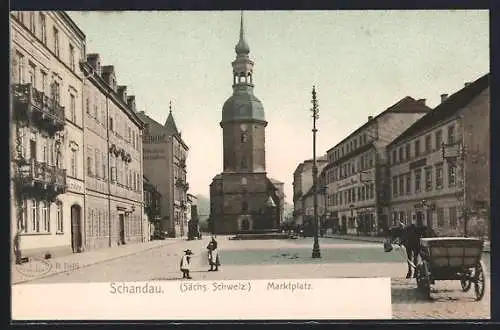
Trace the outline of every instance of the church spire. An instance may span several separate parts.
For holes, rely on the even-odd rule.
[[[239,40],[236,46],[235,45],[235,50],[238,55],[248,55],[250,51],[249,47],[245,39],[244,30],[243,10],[242,12],[241,10],[240,19],[240,33]]]

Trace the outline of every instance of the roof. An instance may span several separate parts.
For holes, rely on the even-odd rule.
[[[282,182],[273,178],[269,178],[270,181],[274,184],[284,184],[284,182]]]
[[[154,128],[157,130],[165,130],[164,126],[159,123],[152,118],[147,115],[142,111],[141,112],[137,112],[138,117],[141,118],[145,125],[150,125],[148,126]]]
[[[468,104],[484,90],[489,86],[490,73],[484,75],[472,83],[450,96],[443,102],[436,107],[433,111],[431,111],[418,120],[388,145],[388,147],[397,144],[402,141],[404,141],[422,131],[454,116],[457,112]]]
[[[265,122],[265,117],[264,108],[261,102],[253,93],[253,87],[246,85],[236,85],[234,89],[233,95],[226,100],[223,106],[222,113],[222,123],[227,122],[241,120],[256,120]]]
[[[368,121],[346,137],[334,146],[327,151],[328,152],[332,150],[356,134],[364,129],[368,126],[374,123],[375,120],[379,118],[388,113],[427,113],[432,110],[431,108],[413,98],[408,95],[397,102],[380,113],[371,120]]]
[[[164,125],[164,127],[169,134],[170,135],[180,134],[176,126],[175,121],[172,114],[172,111],[170,111],[168,116]]]

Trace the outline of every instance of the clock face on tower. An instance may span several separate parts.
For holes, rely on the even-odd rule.
[[[241,123],[240,128],[242,132],[246,132],[247,128],[247,125],[246,124],[242,124]]]

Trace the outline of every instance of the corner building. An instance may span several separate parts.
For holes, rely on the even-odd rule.
[[[325,168],[326,173],[327,199],[327,223],[330,223],[335,231],[345,234],[354,234],[377,235],[383,227],[389,225],[389,211],[388,204],[390,199],[389,188],[389,166],[386,149],[387,145],[430,110],[425,104],[425,99],[416,100],[411,97],[407,96],[375,117],[368,117],[368,121],[335,146],[327,151],[328,164]]]
[[[81,251],[81,229],[84,218],[84,175],[82,166],[84,146],[82,108],[82,75],[77,63],[85,56],[85,35],[64,11],[14,11],[9,14],[11,38],[10,47],[11,69],[11,154],[11,233],[17,258],[44,257],[49,255],[53,257]]]
[[[189,188],[189,184],[187,181],[187,160],[189,148],[182,138],[180,133],[177,128],[172,112],[171,104],[164,126],[147,115],[142,111],[138,113],[145,126],[143,141],[143,151],[144,173],[161,195],[161,206],[159,221],[160,230],[167,232],[169,237],[183,237],[187,235],[187,214],[188,210],[187,195]]]
[[[221,125],[223,132],[223,172],[215,177],[210,186],[211,220],[212,232],[219,234],[227,234],[242,231],[275,229],[279,227],[279,222],[282,217],[284,199],[279,190],[279,182],[274,182],[266,175],[265,144],[265,129],[268,123],[265,119],[264,108],[259,99],[254,95],[253,70],[254,63],[249,57],[250,50],[244,35],[243,16],[241,16],[240,37],[235,49],[237,58],[232,62],[233,72],[233,95],[223,104]]]
[[[388,154],[390,161],[391,191],[390,209],[391,215],[391,224],[395,225],[400,221],[404,223],[414,223],[430,226],[438,232],[448,232],[456,230],[463,234],[464,209],[470,221],[475,218],[484,220],[489,228],[490,210],[490,88],[489,83],[490,75],[486,74],[450,96],[442,94],[442,102],[433,110],[410,127],[388,146]]]

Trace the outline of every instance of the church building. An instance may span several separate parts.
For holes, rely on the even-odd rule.
[[[248,231],[269,230],[278,228],[282,217],[284,201],[283,183],[268,177],[266,171],[265,146],[265,131],[267,124],[262,103],[254,94],[253,73],[254,62],[249,58],[250,49],[245,39],[243,19],[241,14],[240,35],[239,40],[235,48],[237,58],[232,62],[233,72],[233,95],[223,104],[221,125],[223,132],[223,172],[214,177],[210,186],[210,201],[211,205],[210,218],[211,232],[217,234],[231,234]]]

